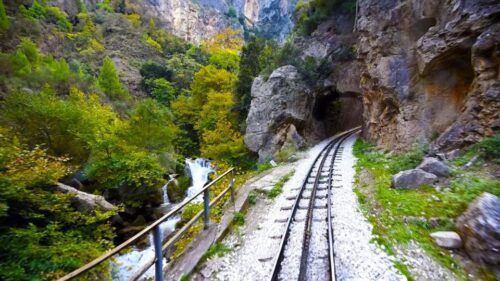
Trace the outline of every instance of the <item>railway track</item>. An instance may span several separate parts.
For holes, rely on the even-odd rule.
[[[340,159],[343,150],[342,143],[350,136],[360,130],[357,128],[346,132],[336,137],[329,143],[325,147],[316,158],[296,196],[287,199],[294,200],[291,209],[291,214],[286,222],[286,227],[282,236],[278,254],[275,259],[270,281],[279,280],[335,280],[335,269],[333,245],[333,231],[331,217],[332,188],[336,188],[334,177],[339,176],[334,166],[336,160]]]

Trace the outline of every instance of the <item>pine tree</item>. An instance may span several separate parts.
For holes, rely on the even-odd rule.
[[[124,99],[128,97],[128,93],[123,87],[120,82],[115,66],[112,60],[108,57],[106,57],[103,62],[103,66],[102,66],[100,74],[98,78],[98,84],[101,89],[110,99],[115,100],[120,99]]]
[[[3,2],[3,0],[0,0],[0,33],[2,33],[6,31],[9,28],[10,24],[9,20],[7,16]]]

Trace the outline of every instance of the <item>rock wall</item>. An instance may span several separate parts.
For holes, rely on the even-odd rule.
[[[497,1],[485,0],[407,0],[403,1],[389,0],[368,0],[359,2],[359,15],[357,20],[358,40],[358,58],[362,65],[361,85],[363,94],[364,114],[364,137],[386,148],[406,149],[414,142],[432,142],[434,148],[440,150],[448,150],[466,145],[477,141],[483,137],[492,135],[500,126],[498,115],[500,106],[499,59],[500,25],[498,21],[500,14],[500,5]]]
[[[315,77],[305,77],[303,65],[299,65],[300,70],[293,66],[284,66],[275,70],[267,80],[262,76],[255,79],[252,88],[252,100],[248,117],[245,141],[250,150],[258,153],[261,161],[271,158],[279,151],[288,144],[294,145],[297,149],[314,144],[340,131],[361,125],[362,105],[360,94],[359,79],[360,75],[359,66],[352,51],[356,38],[352,33],[354,17],[337,14],[330,20],[320,25],[317,30],[311,36],[295,38],[293,45],[299,52],[299,56],[305,61],[314,61],[316,68],[315,73],[305,73]]]
[[[293,26],[292,15],[298,0],[144,0],[142,1],[127,1],[127,9],[148,17],[153,17],[158,20],[157,25],[167,29],[176,35],[189,41],[197,42],[212,36],[224,28],[231,27],[237,29],[242,29],[244,25],[249,28],[255,28],[261,34],[267,37],[283,41]],[[79,12],[75,0],[48,0],[49,4],[58,6],[69,14],[74,16]],[[88,7],[93,9],[100,0],[84,0]]]

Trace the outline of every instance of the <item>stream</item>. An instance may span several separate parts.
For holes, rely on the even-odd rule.
[[[113,280],[122,281],[128,281],[135,271],[139,269],[144,264],[154,256],[153,237],[151,233],[149,236],[149,245],[144,248],[133,247],[130,251],[115,257],[114,261],[111,266],[111,274]],[[178,204],[182,204],[186,200],[200,191],[208,180],[208,175],[214,171],[209,160],[201,158],[195,159],[186,159],[186,171],[191,179],[191,185],[188,189],[184,201]],[[160,224],[161,235],[163,240],[174,231],[176,223],[180,220],[180,216],[176,216]],[[171,203],[168,196],[167,187],[170,182],[176,180],[172,178],[162,187],[163,203],[159,208],[165,213],[174,208],[177,204]],[[141,279],[154,278],[154,264],[143,275]],[[191,202],[195,202],[203,202],[203,196],[199,196]],[[164,257],[163,265],[167,263]]]

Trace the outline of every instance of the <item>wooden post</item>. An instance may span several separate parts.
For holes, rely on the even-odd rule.
[[[158,225],[154,227],[153,232],[153,239],[155,254],[156,259],[155,264],[155,281],[163,281],[163,269],[162,262],[163,264],[162,246],[162,242],[161,231],[159,225]]]
[[[209,189],[208,187],[204,192],[204,229],[206,229],[209,227],[210,221],[209,214],[210,208]]]

